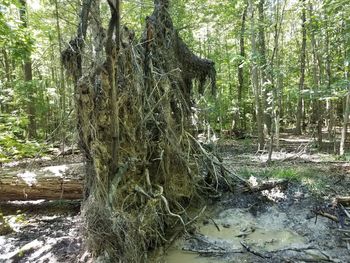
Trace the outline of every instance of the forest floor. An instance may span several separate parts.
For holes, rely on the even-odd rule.
[[[350,163],[338,159],[335,155],[316,151],[308,138],[285,136],[281,143],[281,150],[272,155],[273,163],[266,164],[267,153],[256,153],[255,140],[229,140],[221,141],[218,148],[226,166],[230,171],[249,181],[252,185],[275,180],[287,180],[287,184],[264,191],[252,192],[237,189],[236,193],[224,193],[219,201],[208,204],[207,213],[195,224],[195,231],[180,238],[164,253],[164,257],[153,261],[170,263],[249,262],[350,262],[349,239],[350,227],[345,216],[338,213],[337,218],[344,218],[344,223],[338,224],[327,218],[315,215],[312,211],[321,208],[327,212],[335,196],[350,196]],[[87,262],[81,254],[82,242],[80,237],[81,225],[78,202],[61,203],[57,201],[34,204],[20,205],[22,212],[2,204],[0,209],[13,231],[0,233],[0,262],[75,262],[80,258],[81,262]],[[26,205],[29,209],[23,209]]]
[[[329,153],[316,151],[313,147],[310,139],[290,136],[285,136],[280,143],[280,151],[274,153],[272,157],[273,162],[266,164],[267,152],[260,153],[256,152],[255,142],[251,140],[242,140],[221,142],[219,148],[226,167],[231,171],[249,181],[252,185],[279,180],[287,180],[287,185],[257,192],[226,193],[220,201],[213,204],[212,209],[205,219],[197,223],[195,233],[184,237],[176,242],[161,262],[173,263],[180,262],[184,263],[259,262],[350,262],[350,250],[349,243],[350,228],[347,216],[335,211],[334,214],[345,221],[340,225],[329,219],[316,215],[313,210],[329,211],[333,199],[337,196],[350,196],[350,164]]]

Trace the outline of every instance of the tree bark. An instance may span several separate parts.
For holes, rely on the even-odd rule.
[[[331,146],[333,146],[334,154],[336,151],[335,139],[336,135],[335,126],[336,116],[335,101],[331,98],[327,100],[327,105],[328,119],[327,124],[328,138],[330,142]],[[326,23],[325,47],[326,57],[326,68],[327,84],[327,88],[330,92],[331,91],[332,77],[331,65],[332,61],[331,62],[330,47],[329,32],[328,23]],[[324,21],[328,21],[328,17],[326,16]]]
[[[1,50],[3,55],[4,61],[4,66],[6,79],[7,81],[5,87],[12,87],[12,78],[11,74],[12,74],[11,70],[11,66],[8,54],[9,53],[5,50],[7,49],[3,49]],[[0,108],[0,112],[7,112],[8,108],[7,110],[8,106],[5,104],[7,103],[1,103]]]
[[[262,150],[265,146],[264,125],[264,113],[262,104],[261,99],[262,101],[261,87],[259,82],[258,67],[256,59],[252,64],[251,72],[252,84],[254,93],[255,103],[256,118],[257,122],[258,144],[258,150]],[[252,56],[255,56],[257,54],[258,50],[256,42],[256,36],[254,10],[254,4],[252,0],[249,0],[249,10],[251,21],[251,36]]]
[[[248,7],[248,3],[244,8],[241,20],[240,39],[240,62],[238,68],[238,117],[236,123],[237,123],[237,127],[238,129],[242,129],[245,125],[245,108],[244,103],[245,105],[243,94],[244,96],[244,87],[245,83],[244,74],[244,68],[243,64],[245,59],[246,54],[245,53],[245,39],[246,23],[246,19]]]
[[[271,80],[272,92],[273,96],[271,104],[271,115],[272,119],[270,135],[270,142],[269,149],[268,158],[267,162],[271,162],[274,144],[274,136],[276,136],[277,146],[279,148],[279,123],[280,119],[279,114],[280,110],[279,95],[281,87],[281,74],[277,73],[276,75],[275,60],[278,68],[280,63],[279,54],[279,40],[281,32],[283,19],[284,19],[284,14],[286,3],[285,1],[281,11],[279,3],[276,3],[275,17],[274,34],[274,46],[271,58],[269,67],[268,74]],[[274,77],[277,77],[277,81],[275,81]]]
[[[305,3],[306,5],[306,0],[301,0],[302,8],[301,20],[302,22],[301,26],[302,28],[302,42],[301,46],[300,65],[300,74],[299,85],[298,94],[296,126],[295,134],[297,135],[301,135],[302,133],[303,110],[303,105],[302,92],[304,89],[305,76],[306,54],[306,40],[307,42],[306,33],[306,10]]]
[[[339,152],[340,156],[343,156],[345,153],[345,144],[347,135],[347,131],[349,119],[350,109],[350,90],[348,86],[348,90],[346,96],[344,113],[343,114],[343,122],[341,136],[340,144],[340,148]],[[346,79],[348,78],[347,75],[348,74],[346,71],[345,76],[346,74]]]
[[[317,144],[319,148],[322,148],[322,141],[323,139],[322,134],[323,120],[322,103],[319,97],[319,93],[321,81],[321,61],[319,57],[315,34],[315,31],[312,27],[310,37],[311,37],[312,57],[313,59],[312,64],[313,82],[315,86],[313,93],[317,96],[313,98],[312,103],[313,107],[312,116],[313,121],[311,122],[316,126],[317,138]],[[309,11],[311,22],[313,17],[313,7],[310,2],[310,7]]]
[[[32,74],[32,70],[31,51],[25,52],[23,61],[24,65],[23,67],[24,73],[24,80],[26,83],[28,91],[28,98],[29,100],[27,104],[27,112],[29,120],[28,129],[28,137],[31,139],[35,138],[37,134],[36,114],[35,101],[35,88],[32,84],[33,77]],[[21,5],[20,12],[20,20],[21,18],[23,28],[26,29],[28,28],[28,24],[27,9],[26,0],[20,0]]]
[[[65,86],[66,86],[64,74],[64,68],[63,63],[60,59],[60,68],[59,72],[60,74],[59,87],[60,101],[61,123],[60,127],[61,145],[61,149],[64,153],[65,149],[66,129],[65,125],[66,121],[66,90]],[[63,50],[62,45],[61,30],[59,20],[59,13],[58,0],[54,0],[55,8],[56,29],[57,31],[57,40],[59,48],[59,54],[61,54]]]
[[[270,134],[271,130],[271,112],[267,109],[269,109],[271,105],[268,101],[268,95],[271,88],[271,81],[270,77],[266,52],[265,28],[266,27],[265,22],[265,0],[259,0],[258,7],[258,41],[259,59],[259,63],[261,74],[261,83],[262,97],[261,102],[263,114],[263,123],[264,133],[266,136]]]

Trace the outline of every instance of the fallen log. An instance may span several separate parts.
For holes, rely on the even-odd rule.
[[[2,171],[0,174],[0,201],[29,200],[35,200],[44,199],[48,200],[71,199],[81,199],[83,190],[83,181],[84,169],[82,163],[44,167],[39,169],[14,171],[8,170]]]
[[[322,216],[331,220],[337,223],[339,223],[339,220],[337,216],[331,214],[320,210],[321,211],[314,211],[315,214],[318,215]]]
[[[338,203],[345,205],[350,205],[350,196],[339,196],[335,198],[335,202]]]
[[[276,187],[281,187],[282,189],[286,189],[288,185],[289,181],[287,180],[277,180],[279,181],[274,181],[264,182],[261,184],[254,186],[250,186],[244,190],[246,191],[244,192],[258,192],[266,190],[270,190]]]

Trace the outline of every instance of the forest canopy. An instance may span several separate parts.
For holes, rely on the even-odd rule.
[[[335,146],[336,151],[344,155],[344,150],[340,150],[340,138],[336,137],[344,123],[344,114],[347,109],[346,99],[348,91],[349,37],[349,4],[346,0],[326,1],[291,1],[171,1],[170,10],[175,27],[186,44],[200,57],[211,59],[216,64],[217,76],[217,97],[193,93],[200,110],[196,115],[206,120],[214,130],[233,130],[237,133],[262,134],[259,139],[262,148],[273,130],[278,139],[279,132],[293,129],[296,134],[304,133],[315,134],[319,145],[324,140],[330,140]],[[8,149],[15,146],[24,155],[31,156],[34,143],[24,151],[15,143],[35,138],[39,142],[70,144],[78,137],[67,130],[74,131],[73,90],[72,80],[67,78],[60,60],[60,54],[75,34],[79,20],[81,5],[80,1],[28,1],[6,0],[1,3],[0,23],[1,37],[0,41],[1,77],[1,128],[3,137],[1,159],[6,160],[6,151],[14,156],[21,155]],[[153,1],[121,1],[121,23],[132,29],[137,37],[141,36],[146,18],[153,9]],[[107,29],[109,12],[107,3],[101,3],[101,25]],[[93,55],[93,40],[88,35],[86,46]],[[320,136],[322,129],[327,131],[327,135]],[[23,68],[27,62],[27,75]],[[33,69],[29,73],[29,63]]]

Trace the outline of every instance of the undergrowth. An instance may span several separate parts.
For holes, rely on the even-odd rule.
[[[10,134],[4,134],[6,135],[0,134],[0,162],[4,163],[12,160],[16,160],[26,158],[30,158],[37,157],[41,156],[42,149],[46,147],[46,145],[33,141],[22,139],[17,138]]]
[[[241,177],[247,179],[251,177],[255,177],[266,180],[270,179],[284,179],[304,185],[312,192],[317,194],[323,191],[327,186],[327,184],[324,179],[327,174],[325,170],[319,167],[318,168],[306,166],[306,167],[299,166],[297,167],[267,167],[258,169],[254,168],[248,168],[246,167],[239,170],[238,173]]]
[[[18,159],[38,157],[48,148],[47,144],[29,140],[26,137],[26,128],[27,122],[26,118],[20,116],[4,115],[4,114],[0,116],[0,163],[3,163]]]

